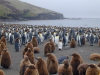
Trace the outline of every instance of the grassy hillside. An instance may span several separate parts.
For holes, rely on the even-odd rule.
[[[23,19],[21,20],[26,19],[59,19],[63,18],[63,15],[59,13],[46,9],[35,6],[24,2],[22,2],[18,0],[0,0],[0,19],[20,19],[18,20]]]

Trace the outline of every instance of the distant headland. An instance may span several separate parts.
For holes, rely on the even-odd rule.
[[[47,20],[60,19],[64,19],[64,18],[63,14],[53,11],[39,7],[26,3],[18,0],[0,0],[0,20]]]

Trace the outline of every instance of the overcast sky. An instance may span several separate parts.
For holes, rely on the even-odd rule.
[[[24,1],[32,4],[38,6],[52,10],[62,13],[63,13],[65,17],[74,18],[100,18],[100,0],[22,0],[20,1]]]

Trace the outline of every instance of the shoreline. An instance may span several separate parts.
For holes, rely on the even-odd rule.
[[[61,19],[24,19],[20,20],[8,19],[0,19],[0,22],[11,22],[24,21],[29,21],[34,20],[32,21],[40,20],[38,21],[44,20],[42,21],[51,20],[76,20],[89,19],[100,19],[100,18],[65,18]]]
[[[32,19],[26,20],[28,19],[24,20],[18,20],[8,19],[2,20],[4,19],[0,19],[0,22],[14,22],[23,21],[27,21],[34,20],[32,21],[41,20],[39,21],[44,20],[44,21],[49,20],[63,20],[67,18],[62,18],[64,19]]]
[[[40,26],[38,25],[44,26],[42,25],[48,26],[52,26],[65,27],[83,27],[88,28],[86,27],[91,28],[100,28],[100,19],[94,19],[90,18],[92,19],[78,19],[80,20],[76,19],[78,20],[70,19],[63,19],[49,20],[31,20],[21,21],[15,20],[11,20],[7,21],[9,20],[3,21],[4,20],[0,21],[0,23],[9,24],[18,24],[23,25],[21,24],[28,25],[36,25]]]
[[[81,26],[79,27],[78,27],[74,26],[76,27],[72,26],[74,27],[68,26],[62,26],[50,25],[44,25],[46,24],[42,25],[30,24],[23,24],[11,23],[0,22],[0,26],[4,24],[5,25],[14,25],[23,26],[21,25],[26,26],[38,26],[36,27],[42,26],[49,27],[53,27],[66,28],[90,28],[95,29],[96,28],[100,28],[100,27],[84,27],[86,26],[82,27]],[[16,22],[17,22],[17,21],[16,20]]]

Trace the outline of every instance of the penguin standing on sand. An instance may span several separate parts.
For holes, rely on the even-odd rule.
[[[55,37],[52,33],[51,38],[54,43],[55,41]]]
[[[94,42],[94,36],[91,32],[89,40],[90,44],[90,46],[93,46]]]
[[[44,40],[44,38],[42,34],[41,32],[39,35],[41,42],[42,44]]]
[[[32,33],[30,29],[29,34],[29,41],[33,40],[32,39]]]
[[[13,44],[14,42],[14,35],[15,34],[11,33],[10,38],[10,44]]]
[[[14,33],[14,39],[17,40],[15,39],[20,37],[18,30],[17,29]]]
[[[8,37],[8,41],[10,41],[11,32],[9,32]]]
[[[77,40],[78,46],[81,46],[81,37],[79,33],[77,35]]]
[[[88,43],[88,38],[89,34],[87,33],[85,34],[86,40]]]
[[[59,40],[58,45],[58,49],[61,50],[62,50],[63,46],[62,40]]]
[[[15,43],[15,48],[16,52],[19,52],[21,44],[20,43],[20,39],[18,38],[16,38]]]
[[[81,45],[85,45],[85,36],[83,34],[81,37]]]
[[[98,43],[98,37],[96,33],[94,36],[94,43]]]
[[[22,44],[25,45],[26,43],[26,38],[25,31],[22,35]]]
[[[55,40],[55,44],[58,45],[59,39],[59,37],[56,33]]]
[[[66,46],[68,45],[68,40],[69,42],[68,38],[69,39],[68,33],[66,33],[63,37],[63,45]]]

